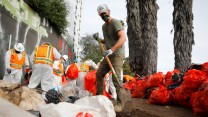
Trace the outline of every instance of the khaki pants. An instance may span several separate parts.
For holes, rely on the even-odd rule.
[[[119,84],[119,83],[122,84],[121,78],[120,77],[122,69],[124,56],[116,55],[112,55],[114,56],[110,56],[109,58],[116,73],[118,77],[118,80],[116,80],[115,76],[114,78],[114,74],[112,79],[114,84],[114,85],[116,89],[117,96],[117,100],[120,104],[121,102],[121,98],[120,94],[122,86],[121,88]],[[104,82],[104,77],[106,74],[107,73],[111,70],[105,58],[101,63],[96,74],[97,84],[97,95],[102,95],[104,90],[104,85],[103,80]]]

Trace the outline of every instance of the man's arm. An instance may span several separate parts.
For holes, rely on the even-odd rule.
[[[117,33],[117,34],[119,38],[119,39],[115,45],[110,49],[114,52],[120,48],[124,43],[126,41],[126,37],[125,32],[124,30],[119,30]]]
[[[61,57],[61,55],[55,47],[53,47],[53,51],[54,57],[55,60],[59,60]]]

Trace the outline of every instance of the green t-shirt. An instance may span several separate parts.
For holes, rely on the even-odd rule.
[[[111,23],[109,24],[103,24],[102,28],[104,37],[105,45],[107,50],[112,48],[117,42],[119,38],[118,37],[117,32],[121,30],[124,30],[124,28],[120,20],[115,19],[113,18]],[[125,48],[123,44],[122,47],[118,49],[118,50],[114,52],[114,54],[123,55],[124,57],[125,53]]]

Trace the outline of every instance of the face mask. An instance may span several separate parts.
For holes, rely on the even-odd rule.
[[[103,21],[108,22],[110,17],[108,16],[110,15],[102,14],[101,17]]]
[[[18,54],[22,52],[19,51],[16,51],[16,50],[14,51]]]

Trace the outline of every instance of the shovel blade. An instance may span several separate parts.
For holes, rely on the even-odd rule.
[[[118,94],[121,99],[122,103],[122,104],[123,109],[126,103],[127,102],[133,100],[131,99],[131,95],[130,91],[124,88],[121,88],[120,90],[120,94]]]

